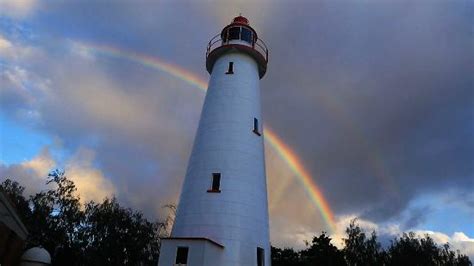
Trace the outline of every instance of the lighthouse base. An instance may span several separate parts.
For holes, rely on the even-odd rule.
[[[158,266],[219,266],[222,259],[224,246],[212,240],[205,238],[165,238],[161,240],[160,256]]]

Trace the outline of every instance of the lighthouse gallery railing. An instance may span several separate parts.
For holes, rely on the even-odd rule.
[[[233,44],[235,44],[230,42],[233,41],[237,41],[235,40],[225,41],[221,38],[221,34],[218,34],[215,36],[209,41],[206,52],[206,59],[212,51],[217,48],[223,46]],[[265,43],[261,39],[257,38],[253,43],[254,44],[249,44],[249,48],[250,47],[257,51],[264,56],[266,62],[268,62],[268,49]],[[240,40],[244,42],[246,41]]]

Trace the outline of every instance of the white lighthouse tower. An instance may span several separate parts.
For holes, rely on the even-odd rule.
[[[206,55],[206,67],[211,76],[194,144],[182,190],[176,217],[170,238],[163,239],[161,249],[159,266],[179,265],[204,266],[270,266],[269,228],[263,133],[260,99],[259,81],[266,73],[268,58],[268,50],[246,18],[239,15],[216,36],[209,43]]]

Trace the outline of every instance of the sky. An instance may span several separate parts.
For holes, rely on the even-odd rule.
[[[303,248],[305,240],[324,231],[332,235],[334,244],[341,246],[345,228],[355,216],[363,228],[377,231],[382,239],[389,239],[407,231],[430,235],[439,243],[448,243],[474,259],[474,1],[362,1],[348,0],[326,1],[76,1],[0,0],[0,181],[9,177],[25,185],[27,194],[46,189],[45,178],[51,169],[62,168],[77,185],[81,199],[99,201],[114,194],[122,204],[140,210],[151,219],[165,219],[167,212],[163,205],[177,202],[205,94],[205,89],[209,76],[205,68],[205,51],[208,41],[241,12],[269,47],[269,62],[267,74],[261,81],[263,115],[266,131],[270,130],[294,157],[282,157],[281,150],[267,141],[266,158],[270,214],[271,241],[274,246]],[[309,187],[311,182],[320,193],[319,199]],[[334,217],[329,222],[325,217],[329,213]],[[327,203],[327,210],[321,207],[322,202]],[[303,181],[302,172],[309,180]]]

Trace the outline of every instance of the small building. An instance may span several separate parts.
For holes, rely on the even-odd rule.
[[[28,233],[26,228],[17,213],[14,205],[3,191],[0,189],[0,265],[4,266],[13,265],[18,265],[19,263]]]
[[[20,266],[46,266],[51,264],[51,259],[50,255],[46,249],[39,247],[34,247],[29,249],[24,252],[21,258],[21,262]]]

